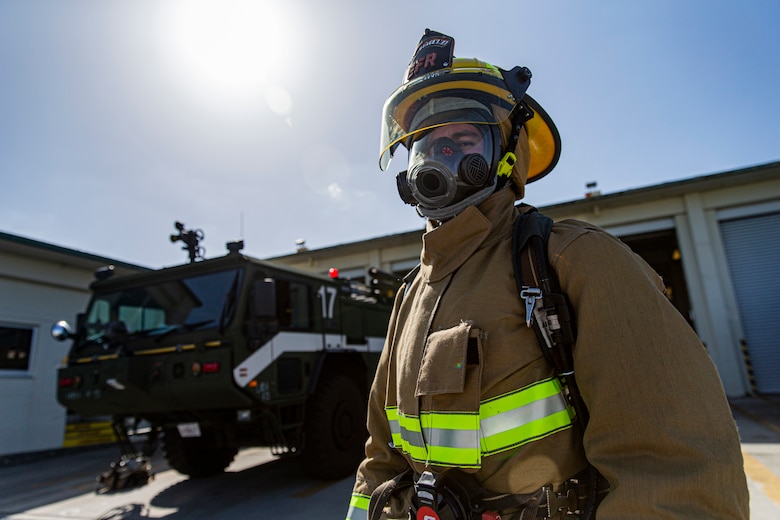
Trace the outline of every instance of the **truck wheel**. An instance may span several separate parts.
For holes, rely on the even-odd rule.
[[[182,438],[176,428],[165,428],[163,438],[163,447],[165,457],[170,467],[181,473],[194,478],[206,477],[222,473],[233,460],[238,451],[236,447],[218,446],[215,433],[203,432],[202,437]]]
[[[342,478],[354,473],[364,456],[364,447],[368,434],[366,427],[366,412],[367,404],[359,387],[352,379],[343,375],[332,375],[322,379],[307,404],[303,461],[306,472],[311,476],[316,478],[335,479]]]

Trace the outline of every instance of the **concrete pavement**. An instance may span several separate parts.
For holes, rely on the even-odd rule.
[[[751,496],[751,520],[780,520],[780,396],[773,396],[757,396],[730,400],[733,414],[739,428],[746,473]]]
[[[96,494],[95,478],[116,454],[116,448],[101,447],[86,451],[80,450],[49,457],[0,461],[0,520],[46,520],[67,517],[80,520],[128,520],[158,518],[197,520],[211,518],[334,518],[343,518],[352,484],[352,477],[334,482],[316,481],[303,476],[292,459],[277,460],[265,449],[243,450],[226,474],[206,479],[189,479],[169,469],[159,453],[154,457],[155,480],[140,488],[107,494]],[[739,430],[751,497],[751,520],[780,520],[780,395],[734,399],[730,401]]]

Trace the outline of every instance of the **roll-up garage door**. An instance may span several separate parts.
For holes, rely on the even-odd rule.
[[[755,379],[755,386],[759,393],[780,393],[780,213],[723,221],[720,225],[730,273],[734,287],[742,325]]]

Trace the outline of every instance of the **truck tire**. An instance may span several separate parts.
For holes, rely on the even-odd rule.
[[[359,463],[364,457],[364,447],[368,434],[366,427],[366,403],[363,393],[353,379],[340,374],[331,374],[323,377],[307,404],[303,461],[305,471],[314,478],[333,479],[343,478],[355,472]]]
[[[238,448],[217,445],[216,435],[212,432],[204,431],[201,437],[187,438],[182,438],[176,428],[165,428],[163,438],[163,445],[164,455],[170,467],[181,473],[194,478],[206,477],[222,473],[230,465],[238,451]]]

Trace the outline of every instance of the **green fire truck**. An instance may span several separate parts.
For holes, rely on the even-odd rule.
[[[243,242],[228,244],[229,253],[222,257],[198,261],[196,239],[189,244],[191,263],[118,277],[109,276],[111,269],[99,270],[91,286],[92,298],[74,328],[63,320],[51,327],[54,338],[73,340],[69,355],[58,371],[58,402],[82,417],[110,417],[123,455],[101,479],[107,487],[121,487],[122,471],[132,474],[140,463],[149,474],[148,457],[160,441],[170,467],[194,478],[221,473],[233,460],[240,447],[265,446],[278,455],[303,454],[302,463],[313,477],[341,478],[354,471],[364,452],[367,395],[383,345],[391,308],[392,289],[289,269],[240,254]],[[143,444],[136,440],[142,431]]]

